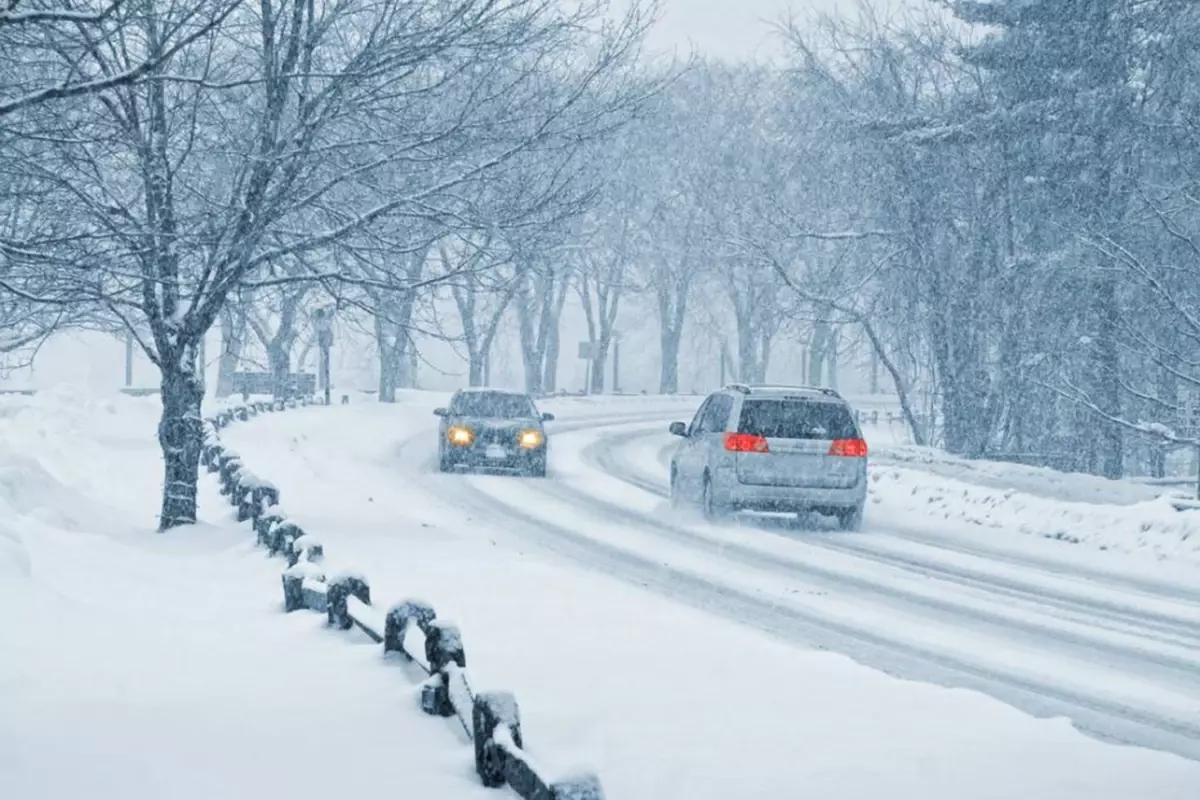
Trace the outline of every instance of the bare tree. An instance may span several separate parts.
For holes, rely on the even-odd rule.
[[[489,359],[494,341],[508,307],[520,287],[521,281],[513,263],[509,262],[503,267],[485,267],[486,260],[496,256],[491,249],[494,237],[483,235],[474,240],[460,238],[455,242],[443,240],[437,245],[443,273],[457,275],[447,282],[459,314],[462,341],[467,351],[469,386],[483,386],[489,383]]]
[[[592,4],[564,14],[552,0],[455,0],[451,2],[384,0],[366,9],[349,2],[261,4],[255,9],[215,0],[183,5],[138,6],[126,29],[145,47],[125,48],[119,35],[95,41],[78,32],[75,47],[52,51],[62,70],[139,78],[106,84],[85,96],[85,108],[40,103],[36,113],[47,124],[74,131],[18,158],[19,169],[47,189],[71,230],[22,240],[22,253],[50,255],[57,280],[69,285],[71,302],[97,303],[128,326],[162,374],[163,418],[158,432],[167,470],[159,526],[164,529],[194,521],[203,388],[199,357],[204,337],[234,291],[355,278],[316,267],[306,276],[271,276],[268,265],[329,251],[339,242],[384,220],[410,215],[456,224],[468,206],[456,192],[530,147],[576,136],[581,126],[603,124],[633,98],[625,67],[635,55],[642,24],[636,14],[610,35],[591,34]],[[392,180],[397,164],[406,166],[403,184]],[[46,304],[67,293],[32,295]]]
[[[553,392],[557,389],[557,369],[561,348],[559,324],[571,284],[572,277],[569,267],[556,257],[556,251],[552,250],[537,263],[520,271],[519,287],[514,299],[517,316],[526,389],[530,393]]]
[[[157,28],[153,47],[127,49],[126,58],[118,64],[97,57],[96,53],[118,41],[136,38],[143,31],[140,4],[117,0],[85,0],[71,3],[42,0],[24,4],[19,0],[6,0],[0,10],[0,75],[9,79],[0,79],[0,118],[11,117],[44,104],[89,96],[144,81],[173,57],[220,28],[243,3],[239,0],[195,4],[185,13],[171,14],[172,24]]]

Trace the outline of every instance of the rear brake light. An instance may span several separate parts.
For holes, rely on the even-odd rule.
[[[868,453],[867,443],[862,439],[840,439],[833,441],[828,454],[832,456],[856,457],[861,458],[867,457]]]
[[[769,452],[767,438],[758,435],[739,433],[726,433],[724,440],[725,449],[730,452],[765,453]]]

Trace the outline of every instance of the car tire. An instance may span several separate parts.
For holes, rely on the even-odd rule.
[[[837,512],[837,518],[839,527],[842,531],[851,532],[857,532],[861,529],[863,520],[863,507],[856,507],[856,508]]]
[[[439,471],[443,473],[447,473],[452,471],[454,466],[453,462],[444,454],[439,453]]]
[[[678,484],[678,475],[676,470],[672,469],[670,474],[669,489],[669,495],[670,505],[673,510],[680,510],[684,507],[685,503]]]
[[[728,515],[728,510],[715,501],[713,494],[712,482],[709,474],[704,475],[701,505],[702,512],[704,519],[710,522],[716,522],[721,520]]]

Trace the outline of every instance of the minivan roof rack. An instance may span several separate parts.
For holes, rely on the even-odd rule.
[[[835,390],[829,387],[798,385],[788,385],[770,384],[752,385],[741,383],[731,383],[724,388],[728,390],[737,391],[744,394],[751,394],[756,391],[773,392],[786,392],[790,391],[819,393],[833,398],[842,399],[840,394]]]

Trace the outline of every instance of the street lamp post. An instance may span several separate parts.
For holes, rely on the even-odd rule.
[[[325,306],[315,310],[313,316],[313,323],[317,333],[317,338],[320,355],[319,377],[324,393],[324,404],[328,406],[331,402],[330,369],[330,351],[333,341],[332,325],[333,319],[333,306]]]

